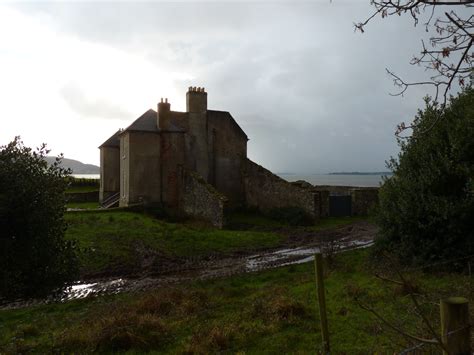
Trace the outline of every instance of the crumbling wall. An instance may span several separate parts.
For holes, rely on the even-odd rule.
[[[247,207],[256,208],[264,212],[267,212],[274,208],[291,207],[300,207],[310,216],[316,219],[320,217],[320,211],[319,194],[312,191],[312,189],[293,184],[277,176],[268,170],[246,158],[243,165],[243,179],[246,203]]]
[[[319,217],[329,217],[330,199],[329,200],[330,192],[328,191],[322,190],[318,191],[313,189],[317,197],[316,201],[316,205],[319,210]]]
[[[357,216],[368,215],[370,208],[374,206],[378,201],[378,188],[357,188],[355,189],[351,189],[352,209],[352,215]]]
[[[184,190],[181,209],[186,215],[209,221],[214,226],[218,228],[222,228],[224,224],[224,210],[227,198],[216,190],[213,186],[205,182],[205,181],[201,176],[194,172],[190,171],[184,171],[183,176],[183,188]]]

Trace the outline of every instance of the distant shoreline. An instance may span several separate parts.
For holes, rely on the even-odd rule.
[[[393,175],[393,173],[388,171],[384,171],[386,172],[340,172],[320,173],[311,173],[307,174],[293,173],[286,172],[280,173],[276,173],[276,175],[281,176],[297,176],[295,175],[304,176],[314,176],[319,175],[317,176],[326,175],[362,175],[360,176],[368,175],[366,176],[375,175],[380,175],[382,176]]]
[[[388,171],[384,172],[332,172],[325,175],[393,175],[393,173]]]

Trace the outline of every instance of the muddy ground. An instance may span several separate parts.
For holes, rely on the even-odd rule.
[[[273,229],[273,231],[285,235],[285,241],[277,248],[234,253],[229,255],[214,254],[198,258],[182,258],[178,259],[160,258],[155,259],[152,255],[143,255],[142,271],[137,274],[111,278],[103,278],[86,282],[91,287],[84,287],[80,284],[73,287],[73,291],[68,294],[67,298],[79,298],[92,293],[134,291],[138,291],[175,283],[197,280],[202,280],[219,277],[227,277],[238,274],[259,271],[286,265],[301,263],[311,260],[315,252],[319,251],[331,254],[350,249],[368,246],[372,244],[376,234],[376,226],[366,221],[360,221],[338,228],[321,231],[310,231],[300,228],[285,228]]]
[[[62,301],[72,299],[82,298],[94,295],[124,292],[140,291],[188,281],[203,280],[259,271],[283,266],[311,261],[315,253],[319,251],[331,255],[345,250],[370,246],[373,242],[376,234],[376,226],[366,221],[359,221],[342,227],[320,231],[313,231],[303,228],[275,228],[271,231],[284,235],[284,242],[277,248],[227,254],[212,254],[205,257],[195,258],[183,258],[173,259],[150,253],[146,250],[139,251],[143,257],[140,271],[132,274],[127,274],[104,277],[88,278],[78,283],[60,297]],[[35,304],[58,301],[58,297],[46,300],[22,301],[7,304],[0,308],[16,308],[28,306]]]

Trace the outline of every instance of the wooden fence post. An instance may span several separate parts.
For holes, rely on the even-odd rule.
[[[323,345],[323,349],[325,354],[330,354],[330,347],[328,326],[327,319],[326,309],[325,294],[323,276],[323,268],[322,257],[321,253],[315,253],[315,263],[316,279],[318,299],[320,318],[321,326],[321,330]]]
[[[448,352],[443,351],[443,354],[458,355],[471,354],[470,337],[469,312],[469,303],[467,299],[462,297],[452,297],[441,300],[440,306],[441,326],[441,334],[442,340]]]

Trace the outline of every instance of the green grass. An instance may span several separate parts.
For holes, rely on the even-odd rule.
[[[277,247],[282,241],[284,236],[269,232],[220,230],[196,225],[185,225],[166,222],[141,213],[108,211],[88,211],[84,212],[68,212],[65,217],[69,225],[65,237],[70,240],[76,240],[78,245],[83,251],[80,256],[83,274],[115,273],[140,270],[143,258],[155,258],[159,263],[159,258],[202,257],[217,253],[222,254],[249,251],[255,249]]]
[[[313,264],[309,263],[259,273],[236,276],[231,278],[166,287],[142,293],[107,296],[16,310],[0,311],[0,353],[47,353],[64,353],[96,351],[102,353],[125,351],[132,353],[154,352],[159,353],[243,353],[250,354],[273,353],[314,353],[321,349],[321,342]],[[326,272],[325,285],[332,353],[394,353],[410,346],[410,342],[382,325],[370,314],[355,303],[354,296],[378,310],[384,317],[409,332],[430,338],[412,308],[408,297],[396,285],[376,279],[366,261],[369,250],[357,250],[338,255],[334,266]],[[468,279],[461,275],[408,274],[424,294],[426,314],[438,331],[437,317],[438,307],[430,303],[445,295],[465,295]],[[429,346],[422,349],[428,353]]]
[[[71,203],[67,203],[66,207],[68,208],[81,209],[98,209],[100,206],[98,202],[69,202]]]
[[[66,193],[81,193],[90,192],[99,191],[99,186],[70,186],[66,191]]]

